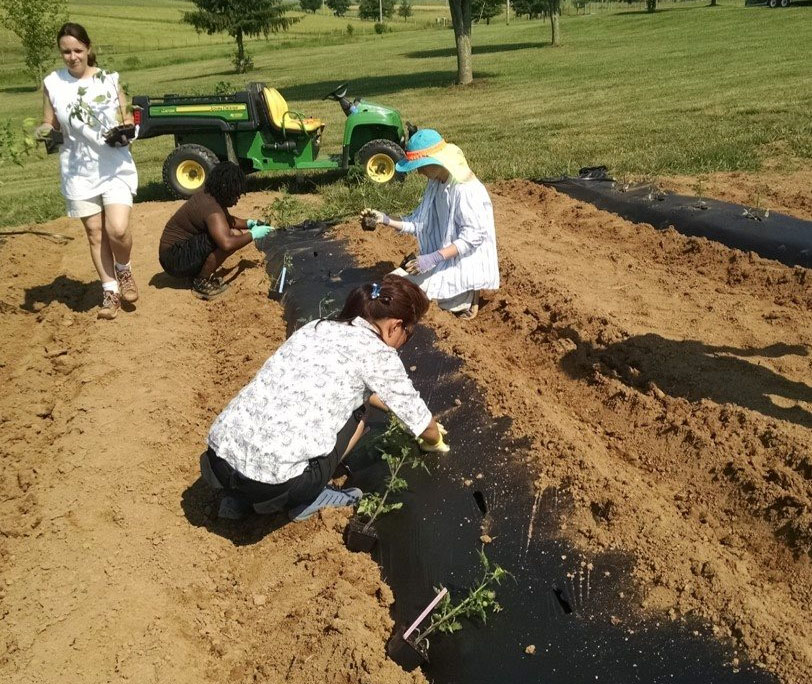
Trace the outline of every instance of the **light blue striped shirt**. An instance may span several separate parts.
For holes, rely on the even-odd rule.
[[[427,254],[452,244],[458,248],[459,256],[443,261],[433,271],[410,278],[421,287],[430,299],[448,299],[469,291],[482,289],[497,290],[500,283],[493,210],[491,200],[483,184],[477,178],[462,184],[450,179],[445,183],[430,179],[420,204],[415,211],[404,217],[401,232],[415,235],[418,241],[420,254]]]

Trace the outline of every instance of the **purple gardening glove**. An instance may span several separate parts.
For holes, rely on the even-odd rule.
[[[409,262],[405,266],[405,270],[412,275],[427,273],[445,260],[439,250],[432,253],[420,255],[415,259]]]

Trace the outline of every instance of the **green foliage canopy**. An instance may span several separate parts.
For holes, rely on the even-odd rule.
[[[326,4],[328,8],[332,11],[335,16],[342,17],[346,14],[350,7],[350,0],[326,0]]]
[[[384,17],[389,18],[393,17],[395,4],[394,0],[360,0],[358,12],[358,16],[362,19],[377,20],[379,17],[379,10],[381,10]]]
[[[56,36],[60,27],[67,19],[66,0],[0,0],[0,7],[6,26],[19,37],[24,50],[26,70],[35,81],[39,84],[53,59]]]
[[[283,0],[190,0],[198,9],[183,14],[183,21],[192,25],[199,32],[210,34],[225,32],[235,38],[237,46],[234,62],[237,72],[247,71],[253,65],[244,48],[243,40],[244,36],[255,36],[262,35],[267,38],[270,33],[287,29],[299,19],[284,16],[292,6],[283,4]]]
[[[306,12],[310,12],[314,13],[321,8],[322,4],[322,0],[299,0],[299,3],[302,10]]]
[[[490,23],[490,19],[501,14],[504,10],[505,6],[504,0],[472,0],[472,15],[474,20],[478,22],[483,21],[488,25]]]

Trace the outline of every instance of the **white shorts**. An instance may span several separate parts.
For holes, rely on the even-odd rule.
[[[75,218],[83,218],[95,215],[101,213],[106,205],[123,205],[132,207],[133,203],[133,196],[128,186],[123,181],[116,181],[110,185],[104,193],[87,199],[77,200],[66,199],[66,209],[68,217]]]

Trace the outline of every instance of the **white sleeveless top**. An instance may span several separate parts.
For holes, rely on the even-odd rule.
[[[93,198],[104,193],[115,179],[123,180],[134,196],[138,183],[137,171],[129,147],[115,148],[104,143],[104,132],[120,124],[118,101],[119,75],[114,72],[97,71],[93,76],[80,79],[73,77],[66,68],[52,72],[43,80],[65,140],[60,150],[61,190],[64,197],[70,200],[81,200]],[[70,113],[81,99],[94,115],[83,114],[81,120]]]

